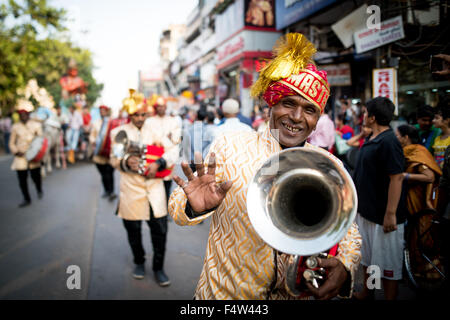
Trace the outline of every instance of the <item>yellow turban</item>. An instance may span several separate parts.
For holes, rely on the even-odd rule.
[[[129,91],[130,95],[122,101],[123,106],[122,110],[126,111],[129,115],[131,115],[135,113],[139,110],[143,108],[146,108],[147,106],[145,102],[145,98],[143,94],[137,92],[133,89],[129,89]]]

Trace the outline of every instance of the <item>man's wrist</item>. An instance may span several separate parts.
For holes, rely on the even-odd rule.
[[[207,214],[217,209],[217,207],[201,212],[195,212],[190,205],[189,201],[187,201],[186,204],[185,210],[185,214],[191,219],[193,219]]]

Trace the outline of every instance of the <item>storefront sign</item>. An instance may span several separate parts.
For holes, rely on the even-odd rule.
[[[320,68],[327,72],[327,78],[330,86],[352,86],[351,77],[351,69],[349,63],[342,63],[340,64],[321,65]]]
[[[372,28],[374,29],[364,29],[360,31],[354,33],[354,40],[357,54],[365,52],[384,45],[401,39],[405,37],[403,27],[402,18],[403,17],[400,16],[387,20],[381,23],[381,29]]]
[[[244,39],[241,35],[240,37],[233,39],[233,41],[227,44],[224,48],[217,51],[217,61],[222,61],[228,58],[233,56],[238,53],[242,51],[244,48],[245,42],[244,44]]]
[[[259,31],[251,30],[243,30],[217,47],[217,53],[216,57],[217,67],[220,69],[225,66],[231,61],[240,55],[253,53],[257,57],[265,57],[267,52],[271,52],[273,47],[280,35],[278,32]]]
[[[279,30],[284,28],[300,20],[305,18],[337,1],[335,0],[276,0],[276,29]]]
[[[393,102],[396,107],[395,114],[398,115],[397,96],[397,70],[394,68],[386,68],[382,69],[373,69],[373,97],[380,97],[378,96],[389,98]]]

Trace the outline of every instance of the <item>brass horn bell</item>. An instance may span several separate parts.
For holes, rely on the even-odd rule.
[[[281,252],[293,255],[309,256],[326,251],[338,243],[346,234],[354,220],[357,208],[357,196],[354,184],[349,174],[343,166],[324,152],[310,148],[297,147],[284,150],[270,157],[255,174],[249,185],[247,196],[247,206],[249,219],[257,233],[268,245]]]

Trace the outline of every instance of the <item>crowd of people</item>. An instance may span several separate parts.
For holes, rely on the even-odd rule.
[[[319,289],[307,284],[309,292],[317,299],[330,299],[337,296],[365,299],[374,293],[366,285],[361,292],[354,293],[355,270],[361,262],[367,280],[367,268],[372,265],[380,266],[386,299],[395,299],[398,291],[398,280],[402,279],[403,251],[405,244],[405,225],[410,217],[425,209],[433,209],[449,220],[448,196],[450,128],[449,102],[443,102],[438,107],[422,106],[417,112],[417,124],[404,124],[392,129],[395,106],[389,99],[380,97],[355,104],[343,95],[333,110],[327,102],[330,92],[326,74],[310,62],[314,47],[301,34],[288,34],[279,52],[289,52],[300,65],[281,77],[274,71],[282,54],[270,62],[273,68],[264,68],[251,93],[261,101],[250,117],[242,116],[237,99],[228,98],[218,106],[203,104],[181,108],[178,115],[167,113],[167,101],[161,96],[152,104],[133,89],[123,102],[119,117],[112,119],[109,106],[100,106],[100,119],[93,122],[88,108],[79,109],[70,105],[68,115],[56,108],[56,118],[60,125],[68,162],[75,163],[78,157],[92,159],[100,175],[104,191],[103,198],[115,200],[114,170],[120,174],[117,214],[122,220],[133,256],[133,278],[145,278],[145,253],[141,235],[141,222],[146,221],[150,229],[154,255],[152,269],[157,283],[162,286],[170,285],[170,278],[164,271],[164,263],[168,213],[179,225],[196,225],[211,216],[211,228],[203,267],[194,299],[292,299],[286,290],[284,273],[289,255],[275,250],[262,241],[251,226],[246,209],[246,192],[249,181],[262,162],[282,150],[300,146],[318,150],[338,163],[342,163],[353,176],[358,198],[357,217],[345,237],[341,240],[335,257],[318,260],[319,266],[328,270],[329,277]],[[14,156],[12,169],[17,172],[24,200],[20,207],[32,204],[26,181],[29,170],[41,198],[43,194],[38,163],[27,162],[24,155],[34,136],[42,135],[42,125],[30,119],[30,110],[17,110],[20,119],[15,124],[2,123],[3,130],[10,132],[9,148]],[[180,160],[187,181],[174,174],[174,167]],[[172,181],[176,182],[177,188],[171,193]]]

